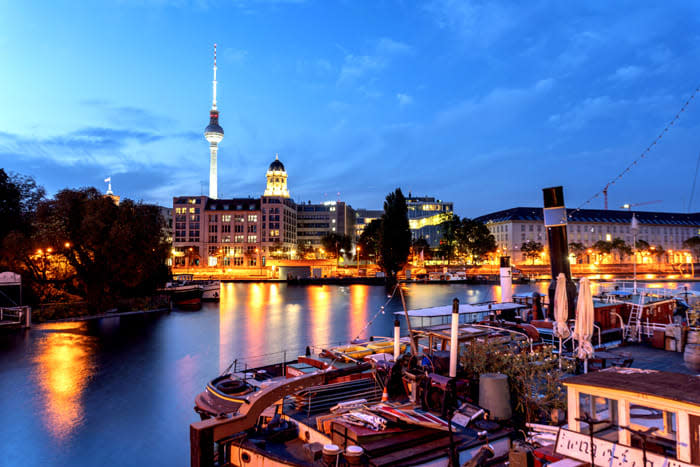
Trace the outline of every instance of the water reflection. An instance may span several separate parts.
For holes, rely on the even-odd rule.
[[[250,353],[253,355],[260,355],[264,353],[266,340],[265,338],[267,313],[266,312],[266,306],[269,295],[269,284],[254,283],[249,286],[245,309],[247,323],[246,332],[247,333],[246,340],[251,344]]]
[[[61,323],[40,326],[41,331],[45,331],[38,342],[35,356],[36,372],[33,376],[40,390],[46,430],[57,439],[64,440],[81,424],[85,416],[85,408],[83,404],[83,394],[91,377],[95,373],[94,352],[97,338],[85,334],[87,323]]]
[[[331,307],[331,303],[330,290],[329,286],[324,286],[312,286],[307,289],[308,302],[311,314],[310,318],[311,338],[311,343],[315,345],[327,344],[329,340],[329,327]]]
[[[368,312],[373,314],[373,310],[368,310],[368,285],[350,285],[350,335],[355,336],[365,328]]]
[[[219,373],[223,372],[229,365],[230,356],[233,352],[233,339],[236,329],[236,315],[237,295],[233,283],[226,283],[222,285],[222,291],[220,299],[219,314]]]

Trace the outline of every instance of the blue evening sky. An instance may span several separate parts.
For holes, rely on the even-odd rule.
[[[203,133],[211,103],[212,45],[219,43],[219,107],[225,135],[219,151],[219,196],[259,196],[264,189],[266,168],[278,152],[289,173],[289,187],[294,200],[316,202],[340,197],[355,207],[381,208],[385,194],[399,185],[404,191],[454,201],[457,214],[471,217],[519,205],[541,206],[541,187],[563,184],[568,207],[576,207],[598,191],[649,145],[700,84],[700,2],[648,2],[476,1],[184,0],[22,1],[0,0],[0,168],[35,177],[51,194],[64,187],[95,186],[104,191],[103,179],[111,174],[115,193],[126,197],[169,205],[174,195],[207,193],[209,153]],[[642,209],[687,212],[700,149],[700,95],[648,156],[610,190],[610,207],[659,200]],[[691,211],[700,211],[700,193],[693,198]],[[601,198],[588,205],[602,208]]]

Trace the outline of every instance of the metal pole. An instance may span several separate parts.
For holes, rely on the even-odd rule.
[[[450,351],[450,356],[449,377],[452,378],[456,377],[457,373],[458,346],[459,320],[459,301],[456,297],[453,301],[453,307],[451,317]]]
[[[415,343],[409,316],[404,297],[403,292],[399,283],[395,286],[399,288],[399,292],[407,322],[407,326],[409,333],[409,340],[411,348],[411,351],[414,356],[418,356],[418,351],[416,343]]]

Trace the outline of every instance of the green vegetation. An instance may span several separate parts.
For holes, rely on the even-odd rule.
[[[402,269],[407,262],[410,251],[411,243],[411,236],[408,219],[408,211],[406,201],[399,187],[393,192],[388,194],[384,204],[384,213],[381,219],[381,226],[380,249],[381,253],[378,264],[381,266],[387,276],[389,283],[395,282],[397,273]]]
[[[531,259],[533,265],[534,264],[534,260],[540,256],[544,250],[543,245],[539,242],[531,241],[527,241],[521,244],[521,248],[522,254],[527,258]]]
[[[467,218],[460,219],[459,216],[453,215],[451,219],[445,222],[440,226],[443,234],[440,247],[440,253],[446,258],[449,265],[454,256],[469,258],[473,263],[477,264],[484,260],[489,253],[494,253],[497,249],[497,245],[494,237],[483,223]]]
[[[578,242],[571,242],[568,246],[569,252],[575,256],[578,263],[582,263],[583,255],[587,249],[582,243]]]
[[[541,347],[531,352],[527,344],[505,348],[492,343],[479,341],[468,345],[460,358],[461,365],[471,380],[478,381],[479,375],[487,373],[500,373],[508,376],[511,399],[514,410],[514,419],[524,426],[525,422],[536,422],[549,419],[552,409],[562,409],[566,408],[565,391],[561,382],[562,371],[558,367],[559,363],[550,346]],[[572,369],[569,363],[565,362],[563,370],[568,372]]]
[[[340,250],[344,250],[345,253],[349,253],[352,248],[352,239],[348,236],[335,233],[329,233],[321,238],[321,244],[327,255],[332,258],[338,258],[341,254]]]
[[[100,194],[96,189],[62,190],[52,199],[44,199],[44,192],[31,178],[9,177],[0,169],[0,206],[4,220],[6,215],[18,215],[19,221],[13,222],[0,233],[0,269],[19,272],[30,291],[26,296],[30,303],[53,303],[84,302],[89,313],[99,313],[119,305],[121,301],[150,295],[167,280],[168,271],[165,261],[171,249],[162,233],[163,221],[158,207],[124,200],[117,206],[111,199]]]
[[[687,239],[683,242],[683,247],[688,249],[692,252],[693,256],[697,259],[700,255],[700,237],[694,236]]]

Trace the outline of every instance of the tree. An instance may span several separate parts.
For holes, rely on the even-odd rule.
[[[449,266],[452,258],[456,252],[458,244],[458,235],[461,225],[461,221],[458,215],[453,215],[450,219],[440,224],[441,238],[439,248],[440,252],[447,260],[448,267]]]
[[[622,239],[617,237],[612,240],[611,245],[611,250],[617,252],[620,258],[620,261],[623,261],[625,256],[631,255],[633,251],[631,247]]]
[[[400,189],[399,187],[393,192],[388,194],[384,204],[384,213],[382,217],[381,243],[380,245],[381,255],[379,264],[382,268],[387,276],[390,283],[395,282],[397,273],[401,270],[406,263],[410,252],[411,238],[408,219],[408,211],[405,198]]]
[[[586,248],[582,243],[578,242],[572,242],[567,246],[569,246],[569,250],[576,258],[577,263],[581,263],[583,258],[583,253],[587,252],[586,251]]]
[[[314,250],[312,246],[309,242],[302,240],[298,240],[296,250],[298,258],[305,259],[306,255],[312,254]]]
[[[457,243],[459,250],[470,256],[475,263],[479,263],[488,253],[494,253],[497,249],[497,244],[494,237],[483,223],[465,218],[460,223],[460,227],[457,232]]]
[[[80,190],[62,190],[51,200],[41,202],[37,209],[35,224],[34,245],[65,245],[55,254],[62,256],[75,271],[71,281],[73,291],[87,300],[91,312],[102,312],[119,298],[141,296],[150,294],[167,279],[168,272],[165,261],[170,251],[163,234],[163,219],[157,206],[135,203],[125,198],[118,207],[110,198],[103,197],[94,187]],[[26,259],[30,269],[34,261],[31,256]]]
[[[650,247],[649,243],[644,240],[640,239],[639,238],[636,242],[636,247],[637,251],[647,251],[651,248]]]
[[[598,241],[592,245],[592,249],[598,253],[598,254],[602,255],[611,253],[613,247],[612,242],[604,241],[605,240],[600,240]]]
[[[336,258],[340,257],[340,250],[343,250],[348,253],[352,247],[352,240],[349,236],[338,234],[334,232],[327,234],[321,239],[321,243],[324,249],[331,257]]]
[[[374,219],[367,225],[366,225],[359,238],[358,243],[364,253],[365,258],[369,259],[372,255],[375,259],[375,262],[379,262],[381,251],[382,219]]]
[[[412,240],[411,249],[411,254],[414,258],[422,256],[423,260],[431,258],[431,252],[429,243],[422,237]]]
[[[694,236],[687,239],[683,242],[683,247],[689,249],[692,253],[696,260],[700,255],[700,236]]]
[[[30,235],[32,227],[32,222],[38,203],[44,198],[45,192],[43,188],[37,185],[33,178],[14,174],[8,175],[4,170],[0,168],[0,265],[3,269],[16,269],[17,247],[23,243],[28,244],[26,237]],[[5,244],[10,234],[14,237],[11,244]]]
[[[527,241],[521,244],[521,249],[522,253],[526,258],[530,258],[532,260],[532,264],[534,264],[534,260],[539,257],[544,250],[543,245],[539,242],[531,241]]]
[[[655,246],[651,246],[650,249],[650,253],[654,256],[656,257],[656,262],[661,262],[661,260],[666,253],[666,250],[661,245],[657,245]]]

